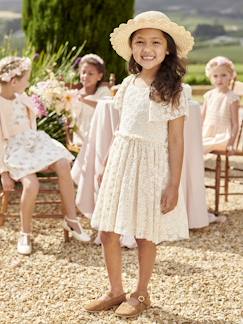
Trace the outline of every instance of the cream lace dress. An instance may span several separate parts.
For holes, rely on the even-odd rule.
[[[164,240],[175,240],[188,238],[188,226],[187,215],[183,199],[181,194],[175,210],[167,214],[161,214],[160,208],[161,195],[166,186],[169,176],[168,153],[168,120],[179,117],[185,114],[185,106],[175,113],[171,113],[167,106],[162,108],[156,102],[152,112],[154,116],[160,114],[160,121],[149,121],[151,101],[149,97],[149,87],[139,87],[134,84],[134,78],[130,77],[131,81],[127,87],[124,95],[119,129],[113,141],[94,212],[91,221],[91,225],[101,231],[108,231],[152,241],[156,244]]]
[[[231,135],[231,114],[230,107],[233,102],[239,101],[239,97],[231,91],[229,91],[226,93],[219,92],[216,88],[205,93],[204,98],[206,105],[207,105],[205,119],[203,125],[203,145],[204,153],[208,153],[213,150],[218,149],[225,150]]]
[[[4,163],[11,176],[15,181],[25,176],[42,170],[49,166],[60,159],[65,158],[71,161],[74,157],[62,144],[52,138],[43,131],[38,131],[30,128],[30,121],[28,115],[28,111],[24,103],[21,99],[21,94],[16,99],[12,100],[11,110],[13,127],[17,128],[21,123],[21,129],[24,125],[25,130],[6,140],[4,154]],[[0,104],[4,104],[6,99],[0,97]]]

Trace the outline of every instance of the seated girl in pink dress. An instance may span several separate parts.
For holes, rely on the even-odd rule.
[[[21,226],[17,249],[20,254],[30,254],[32,249],[30,237],[31,233],[31,221],[39,186],[36,172],[49,169],[57,173],[59,179],[59,183],[62,199],[66,214],[64,221],[63,227],[67,230],[72,233],[73,237],[82,241],[89,241],[90,237],[82,228],[77,219],[75,205],[74,189],[70,171],[70,162],[73,158],[72,154],[61,144],[42,131],[37,131],[36,126],[36,117],[38,112],[30,98],[24,92],[29,84],[29,79],[31,71],[31,62],[29,58],[13,57],[6,57],[0,61],[0,166],[0,170],[2,186],[4,191],[14,191],[14,181],[20,181],[23,187],[20,205],[20,210]]]
[[[76,129],[73,135],[73,143],[80,146],[82,145],[85,137],[89,130],[92,117],[98,100],[106,96],[110,96],[111,92],[107,85],[103,82],[105,74],[105,64],[102,58],[95,54],[87,54],[80,59],[79,66],[79,71],[80,79],[82,87],[79,93],[80,94],[79,101],[73,109],[72,114],[76,125]]]
[[[206,75],[210,80],[214,87],[214,89],[205,93],[204,97],[203,112],[203,148],[205,154],[215,150],[227,150],[232,151],[239,127],[239,97],[230,90],[231,84],[236,76],[235,65],[227,57],[218,56],[209,61],[206,66]]]

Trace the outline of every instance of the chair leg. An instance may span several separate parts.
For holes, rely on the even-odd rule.
[[[229,179],[229,159],[228,155],[226,155],[225,160],[225,183],[224,187],[225,191],[225,201],[228,202],[228,195]]]
[[[6,213],[8,209],[8,204],[9,200],[10,192],[2,192],[1,195],[1,201],[0,218],[0,226],[4,225]]]
[[[216,162],[215,182],[215,215],[218,215],[219,209],[219,205],[220,191],[220,187],[221,169],[221,159],[220,155],[217,155]]]
[[[70,241],[69,232],[68,231],[64,229],[64,241],[65,243]]]

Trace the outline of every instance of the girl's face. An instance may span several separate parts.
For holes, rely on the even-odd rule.
[[[82,64],[80,68],[80,80],[82,84],[85,88],[94,87],[96,87],[97,83],[97,82],[101,80],[103,76],[103,74],[98,71],[96,67],[92,64],[86,62]]]
[[[15,93],[23,93],[29,85],[29,80],[31,72],[30,70],[28,71],[26,71],[21,79],[15,78],[14,77],[11,81],[13,89]]]
[[[223,65],[219,65],[214,67],[213,66],[212,71],[210,77],[211,83],[220,90],[225,91],[223,90],[228,90],[228,88],[232,79],[232,74],[228,69],[228,68]]]
[[[134,59],[143,69],[148,70],[155,70],[155,71],[159,69],[160,65],[164,60],[166,55],[168,54],[167,49],[167,41],[162,31],[157,29],[150,28],[141,29],[136,31],[132,39],[131,45],[132,53]]]

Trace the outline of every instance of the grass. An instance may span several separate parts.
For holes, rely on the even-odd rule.
[[[206,78],[205,73],[205,64],[189,64],[187,68],[187,73],[185,78],[185,82],[191,84],[210,84],[209,80]],[[243,64],[235,64],[237,72],[237,80],[242,81],[243,83]]]
[[[240,63],[243,64],[243,57],[242,53],[243,51],[243,47],[235,45],[223,45],[221,46],[210,46],[197,48],[197,46],[189,55],[189,61],[191,64],[196,63],[205,63],[212,58],[216,56],[225,56],[229,58],[234,62]]]

